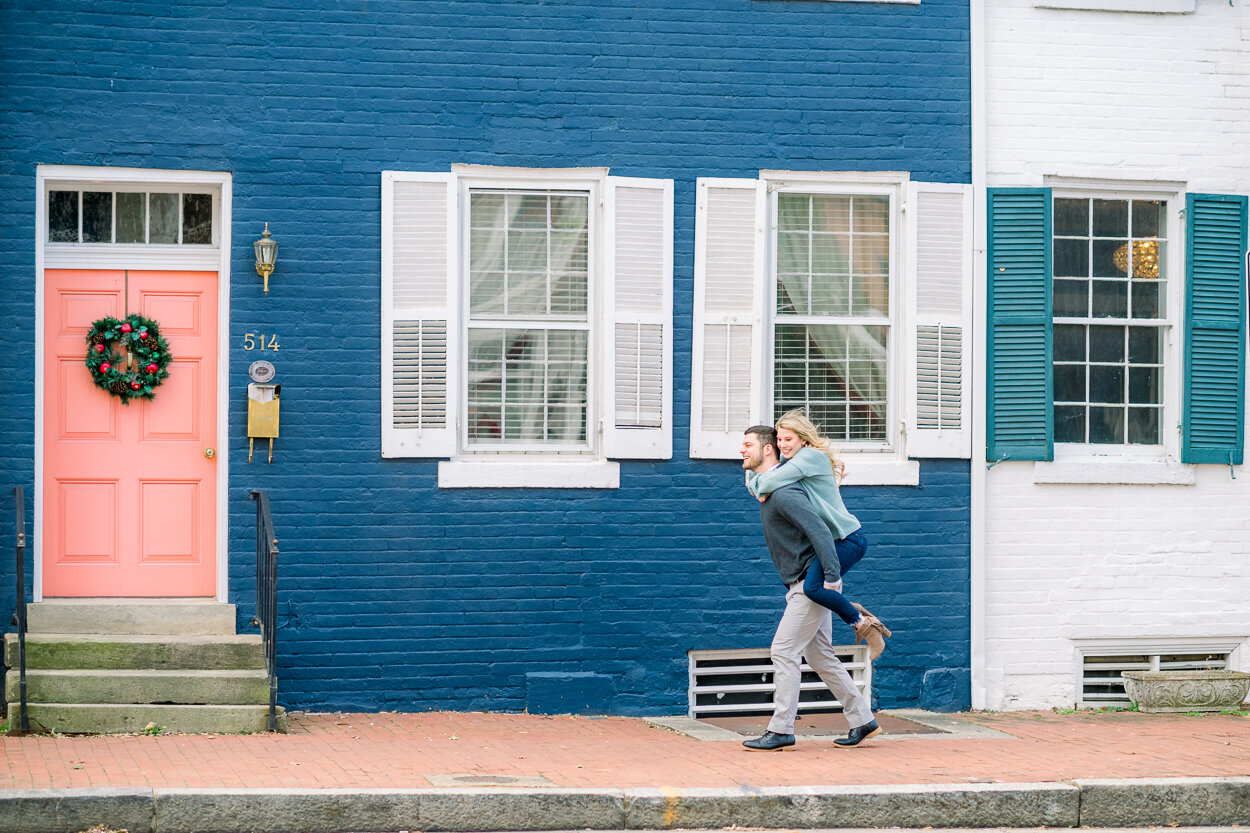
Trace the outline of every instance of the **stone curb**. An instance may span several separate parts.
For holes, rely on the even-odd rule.
[[[338,833],[345,830],[394,831],[529,831],[752,827],[796,829],[894,827],[1114,827],[1180,824],[1221,826],[1250,823],[1250,777],[1092,780],[1061,783],[669,789],[458,788],[454,789],[158,789],[0,790],[0,833],[77,833],[98,824],[135,833]]]

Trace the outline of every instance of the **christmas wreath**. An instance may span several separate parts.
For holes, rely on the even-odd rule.
[[[160,334],[158,325],[152,320],[133,314],[121,319],[107,317],[94,322],[85,338],[88,344],[85,363],[96,386],[120,398],[124,405],[135,399],[153,399],[155,390],[169,374],[167,367],[171,360],[167,343]]]

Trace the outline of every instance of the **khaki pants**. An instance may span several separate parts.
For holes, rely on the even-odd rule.
[[[771,652],[776,690],[774,695],[775,711],[768,725],[768,731],[783,734],[794,734],[794,722],[799,700],[801,675],[800,662],[803,657],[841,703],[851,728],[867,724],[873,717],[869,704],[856,687],[831,646],[831,612],[804,595],[801,581],[792,586],[786,596],[786,608],[772,642]]]

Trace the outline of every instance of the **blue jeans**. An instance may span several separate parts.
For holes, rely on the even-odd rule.
[[[819,558],[815,558],[810,566],[804,581],[804,594],[813,601],[831,610],[850,626],[860,619],[860,613],[841,593],[824,587],[824,571]],[[842,576],[863,558],[868,543],[861,528],[834,542]]]

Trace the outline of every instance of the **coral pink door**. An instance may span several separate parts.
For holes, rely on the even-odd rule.
[[[49,270],[45,272],[45,317],[42,524],[43,595],[47,597],[208,597],[216,594],[217,273],[207,272]],[[170,374],[151,401],[138,400],[128,405],[92,384],[84,360],[90,323],[106,316],[120,317],[135,312],[155,321],[171,347]]]

